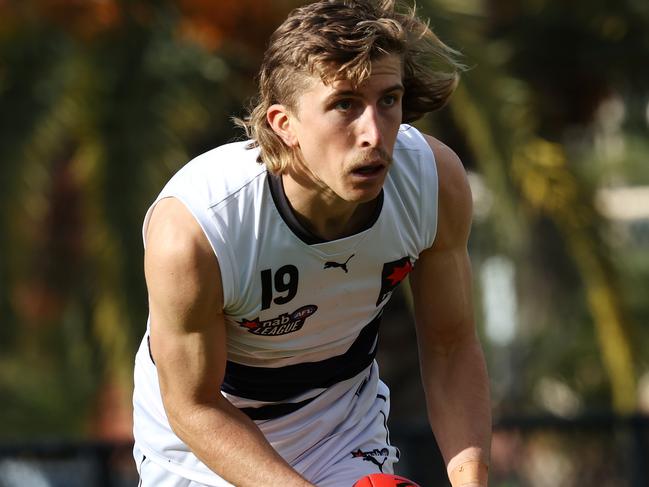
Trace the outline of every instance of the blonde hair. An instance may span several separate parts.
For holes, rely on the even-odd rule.
[[[326,85],[337,79],[347,79],[356,87],[369,77],[372,61],[389,54],[399,55],[403,62],[403,122],[408,123],[417,120],[426,113],[439,109],[447,102],[457,85],[459,73],[464,67],[457,61],[458,52],[445,45],[416,14],[414,8],[398,8],[396,0],[322,0],[294,10],[272,35],[258,75],[258,95],[246,119],[235,119],[235,123],[243,128],[252,142],[248,148],[260,147],[259,163],[265,163],[271,172],[278,174],[285,170],[296,157],[294,150],[286,145],[267,122],[267,109],[274,104],[282,104],[292,111],[296,111],[298,98],[313,76],[319,76]]]

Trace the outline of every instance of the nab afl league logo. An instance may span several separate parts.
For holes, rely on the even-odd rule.
[[[317,310],[317,305],[307,305],[298,309],[291,313],[284,313],[275,318],[268,320],[260,320],[256,318],[252,320],[243,320],[238,322],[241,327],[247,329],[247,331],[256,335],[267,336],[279,336],[299,331],[303,326],[307,318],[314,314]]]

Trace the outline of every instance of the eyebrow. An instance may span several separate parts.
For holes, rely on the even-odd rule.
[[[341,97],[350,96],[357,96],[359,92],[356,90],[347,89],[349,90],[345,90],[335,91],[326,97],[325,102],[326,104],[333,100]],[[381,93],[384,94],[397,91],[404,92],[405,90],[404,86],[400,83],[397,83],[381,91]]]

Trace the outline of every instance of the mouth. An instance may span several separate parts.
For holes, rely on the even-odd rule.
[[[354,176],[366,178],[380,175],[386,169],[387,165],[380,161],[373,161],[356,167],[351,170],[351,172]]]

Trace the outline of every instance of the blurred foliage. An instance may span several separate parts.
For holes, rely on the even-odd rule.
[[[241,111],[242,100],[252,93],[254,73],[266,39],[275,23],[286,13],[277,7],[262,8],[254,2],[139,2],[50,0],[0,3],[0,158],[0,197],[3,234],[0,243],[0,317],[0,397],[3,434],[85,434],[96,424],[94,398],[104,389],[122,384],[124,405],[129,403],[133,352],[146,324],[146,295],[143,282],[141,224],[145,210],[169,177],[193,155],[236,136],[228,117]],[[247,19],[257,23],[256,29],[242,29]]]
[[[230,122],[254,92],[254,76],[268,36],[299,0],[264,2],[256,0],[0,0],[0,255],[0,430],[4,436],[104,434],[97,398],[106,390],[124,390],[121,400],[128,408],[133,354],[145,327],[147,310],[142,268],[141,222],[147,207],[171,175],[191,157],[240,135]],[[515,263],[519,316],[516,338],[507,346],[486,342],[498,413],[536,411],[547,406],[543,395],[564,386],[583,407],[628,411],[636,406],[636,378],[649,370],[645,351],[649,338],[643,326],[649,317],[649,237],[635,238],[637,229],[605,219],[595,201],[601,187],[648,185],[649,5],[643,0],[561,2],[557,0],[420,0],[418,5],[440,37],[463,52],[469,69],[449,106],[419,124],[448,143],[485,182],[488,196],[477,201],[472,253],[477,269],[488,256],[505,255]]]
[[[644,2],[606,2],[510,1],[494,0],[483,3],[468,1],[435,3],[447,7],[450,19],[441,18],[442,38],[449,39],[465,54],[471,67],[450,106],[449,114],[436,123],[453,147],[464,148],[463,160],[483,175],[491,191],[490,212],[485,220],[476,224],[479,243],[474,258],[503,254],[515,262],[519,307],[518,336],[505,350],[491,349],[490,357],[498,372],[507,369],[513,376],[510,387],[496,397],[500,412],[515,413],[544,407],[534,399],[544,378],[555,380],[576,396],[582,408],[612,408],[621,413],[637,408],[636,378],[648,368],[641,351],[648,334],[638,325],[647,319],[647,305],[636,301],[633,312],[623,283],[631,279],[647,284],[646,244],[630,237],[618,248],[611,239],[612,223],[601,216],[596,196],[600,188],[647,184],[645,159],[647,154],[648,46],[649,9]],[[638,246],[646,251],[641,266],[629,275],[618,265],[625,260],[623,254]],[[632,313],[641,318],[637,323],[628,319]]]

